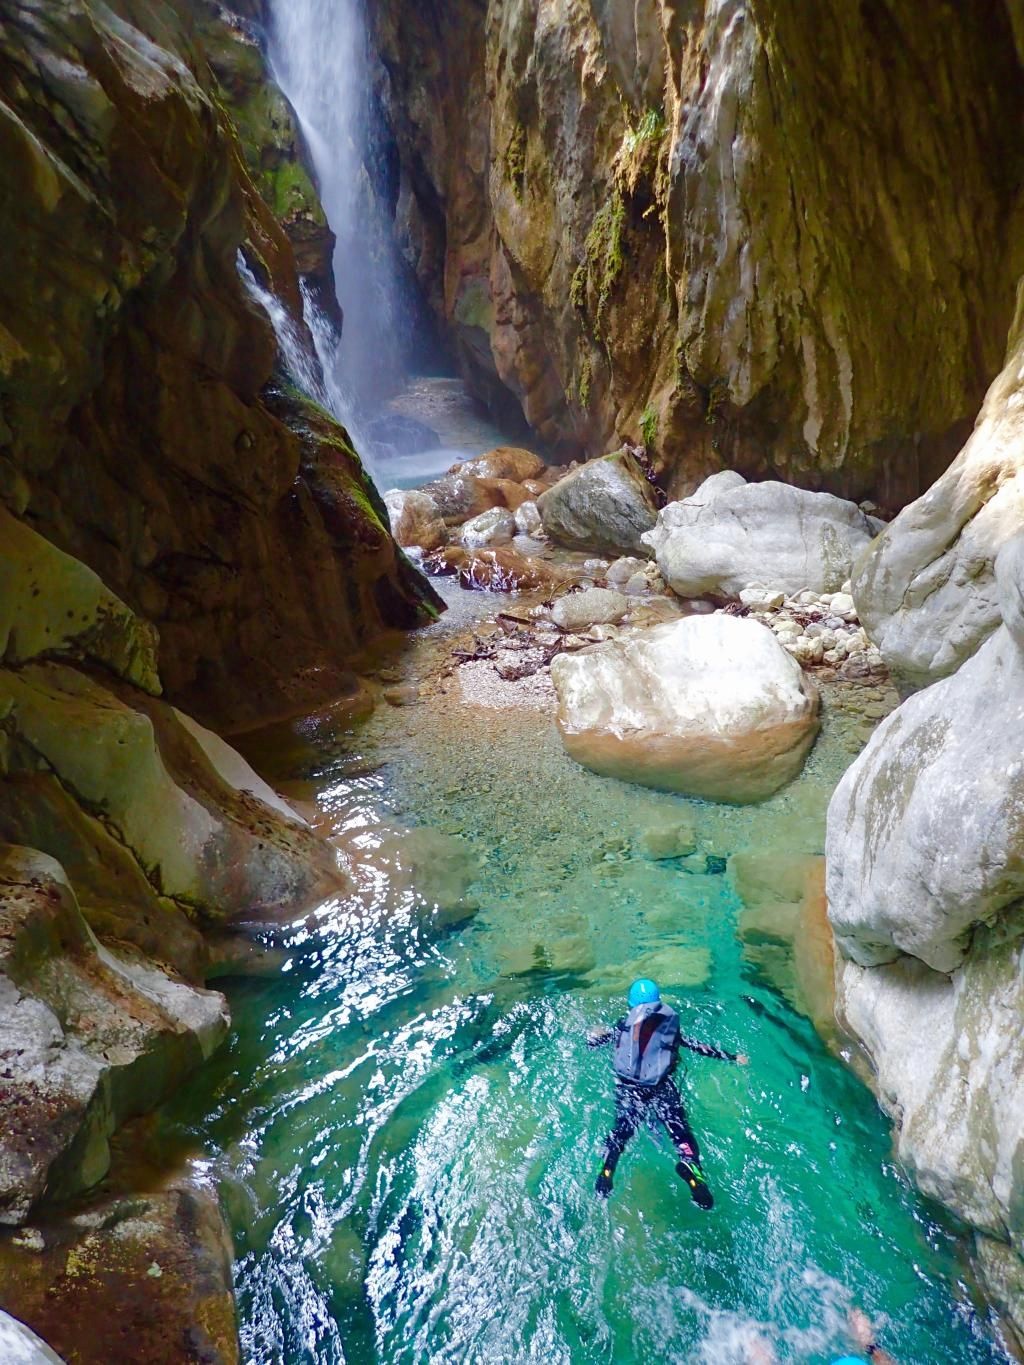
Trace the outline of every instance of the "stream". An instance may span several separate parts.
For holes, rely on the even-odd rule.
[[[827,699],[824,729],[800,780],[760,807],[726,807],[663,794],[592,775],[565,757],[549,711],[466,704],[450,661],[451,642],[500,608],[522,613],[524,601],[462,591],[444,580],[450,612],[378,662],[379,681],[423,684],[420,702],[363,713],[342,707],[250,739],[250,757],[348,848],[358,867],[356,892],[264,937],[282,956],[268,976],[223,981],[235,1021],[230,1041],[162,1117],[168,1132],[200,1147],[220,1187],[235,1238],[244,1359],[261,1365],[342,1362],[826,1362],[849,1351],[847,1310],[860,1305],[879,1322],[882,1342],[900,1362],[1006,1360],[984,1311],[973,1306],[961,1241],[947,1218],[914,1191],[893,1158],[888,1122],[857,1075],[827,1049],[803,1011],[791,953],[746,931],[733,862],[821,854],[827,797],[873,722],[838,696]],[[652,975],[681,1014],[684,1033],[750,1054],[747,1069],[689,1054],[680,1080],[717,1202],[709,1215],[697,1210],[673,1170],[674,1156],[651,1134],[639,1134],[623,1157],[607,1204],[592,1191],[613,1106],[608,1053],[586,1048],[585,1033],[623,1013],[625,988],[636,975]],[[652,822],[685,818],[722,873],[642,857],[637,842]],[[389,829],[414,827],[419,853],[403,862]]]

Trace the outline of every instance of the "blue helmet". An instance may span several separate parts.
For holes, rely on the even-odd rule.
[[[660,992],[656,983],[650,979],[642,978],[633,982],[629,990],[627,998],[629,1009],[644,1004],[651,1004],[660,1002]]]
[[[863,1357],[844,1356],[833,1361],[831,1365],[863,1365]]]

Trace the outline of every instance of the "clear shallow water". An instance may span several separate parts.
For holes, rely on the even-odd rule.
[[[768,1343],[780,1361],[826,1362],[848,1350],[846,1311],[856,1303],[881,1320],[883,1342],[901,1362],[1005,1360],[956,1284],[963,1271],[955,1234],[909,1187],[892,1161],[888,1126],[872,1098],[779,992],[785,962],[768,979],[746,959],[736,928],[743,911],[733,876],[696,875],[633,855],[637,833],[669,812],[691,816],[703,848],[723,856],[820,852],[826,796],[850,757],[845,724],[830,718],[801,781],[761,808],[732,809],[663,796],[584,773],[564,757],[549,716],[460,708],[454,692],[427,705],[378,711],[368,724],[324,753],[313,785],[321,818],[366,856],[357,903],[328,905],[279,936],[288,960],[273,979],[228,982],[235,1026],[231,1042],[167,1116],[169,1124],[199,1138],[212,1157],[236,1238],[245,1359],[255,1362],[743,1362]],[[624,1155],[608,1205],[592,1189],[612,1107],[608,1055],[584,1047],[585,1030],[619,1015],[626,983],[640,972],[657,976],[690,1033],[751,1054],[749,1069],[693,1057],[682,1083],[718,1206],[707,1216],[693,1207],[665,1147],[641,1133]],[[447,839],[411,873],[377,854],[391,819],[442,831]],[[462,860],[474,876],[475,918],[445,929],[415,892],[445,901]],[[412,647],[403,670],[418,676],[431,670],[431,643],[455,627],[449,620]],[[462,596],[461,616],[480,611],[484,598]]]

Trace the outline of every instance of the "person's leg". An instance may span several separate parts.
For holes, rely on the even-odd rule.
[[[596,1193],[606,1197],[610,1193],[616,1166],[625,1147],[636,1131],[641,1119],[641,1099],[623,1084],[615,1084],[615,1125],[606,1140],[603,1164],[595,1185]]]
[[[664,1126],[680,1158],[676,1168],[677,1173],[688,1185],[694,1202],[703,1209],[710,1209],[714,1202],[700,1166],[700,1152],[697,1140],[690,1126],[682,1100],[674,1081],[668,1078],[659,1085],[654,1103],[657,1116]]]

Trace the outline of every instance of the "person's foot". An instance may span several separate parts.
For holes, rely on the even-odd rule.
[[[680,1160],[676,1166],[676,1172],[688,1185],[694,1203],[703,1210],[712,1209],[714,1202],[713,1196],[699,1168],[696,1163],[692,1164]]]
[[[611,1192],[613,1187],[612,1171],[608,1167],[604,1167],[599,1174],[595,1183],[595,1192],[599,1197],[607,1199]]]

